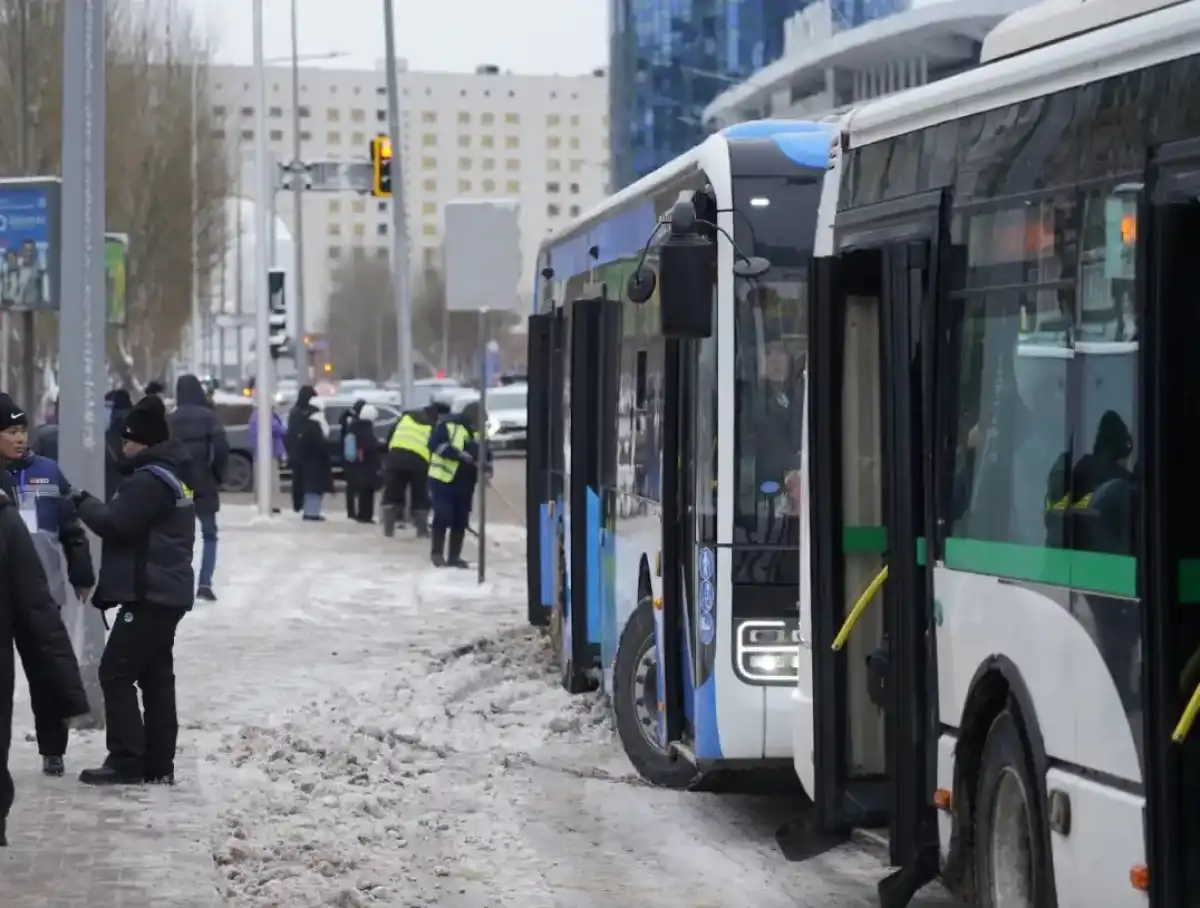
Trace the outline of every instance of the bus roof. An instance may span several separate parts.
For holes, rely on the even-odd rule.
[[[824,168],[827,162],[829,137],[834,133],[835,125],[827,121],[761,120],[737,124],[714,134],[698,145],[627,187],[612,195],[595,207],[544,239],[539,248],[539,260],[543,252],[585,231],[611,214],[634,202],[654,193],[657,189],[696,168],[706,149],[734,142],[773,139],[785,154],[803,164]],[[818,146],[819,156],[814,163],[809,162]]]
[[[1200,53],[1200,0],[1185,0],[1167,5],[1151,0],[1073,0],[1076,16],[1092,18],[1094,30],[1057,40],[1053,34],[1070,34],[1075,27],[1067,24],[1068,11],[1055,2],[1058,11],[1051,35],[1056,42],[1021,50],[1035,40],[1037,6],[997,26],[997,39],[991,44],[993,56],[1012,53],[959,75],[886,97],[856,109],[842,121],[843,144],[858,147],[1088,83]],[[1134,10],[1133,16],[1107,25],[1098,8],[1102,5],[1112,13],[1112,2]],[[1098,4],[1092,12],[1083,9]]]

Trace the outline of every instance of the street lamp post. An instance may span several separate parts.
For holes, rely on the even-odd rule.
[[[302,340],[306,326],[304,264],[303,193],[304,189],[302,175],[298,172],[301,166],[301,106],[299,69],[300,57],[299,52],[297,0],[291,0],[290,18],[291,40],[291,59],[293,102],[292,121],[293,135],[292,188],[293,193],[295,272],[294,276],[296,324],[295,332],[300,343],[296,344],[297,371],[303,377],[310,378],[307,350],[303,348]]]
[[[256,502],[260,516],[270,518],[271,512],[272,453],[272,423],[273,379],[269,339],[270,334],[267,241],[269,226],[267,222],[268,206],[263,203],[269,192],[273,191],[273,175],[267,173],[266,78],[264,52],[263,0],[253,0],[255,147],[255,175],[258,182],[258,203],[255,207],[254,277],[256,314],[256,377],[255,390],[258,412],[254,463]]]
[[[412,339],[412,305],[409,276],[409,257],[405,202],[404,155],[401,134],[393,0],[384,0],[385,50],[386,80],[388,95],[389,137],[392,150],[391,169],[392,209],[393,221],[392,250],[393,288],[397,318],[398,367],[403,406],[412,407],[414,377]]]

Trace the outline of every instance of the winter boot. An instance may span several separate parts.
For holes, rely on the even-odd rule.
[[[61,756],[43,756],[43,774],[49,777],[62,777],[65,772],[64,758]]]
[[[444,528],[435,526],[432,531],[431,560],[433,565],[437,567],[441,567],[445,566],[446,562],[444,555],[444,549],[446,532]]]
[[[450,533],[448,565],[454,567],[464,569],[469,567],[469,563],[461,557],[465,534],[465,530],[452,530]]]
[[[197,590],[196,598],[203,601],[212,602],[218,601],[214,592],[210,586],[200,586]]]
[[[413,511],[412,517],[416,530],[417,538],[429,538],[430,534],[427,511]]]
[[[395,509],[393,505],[385,504],[381,508],[381,517],[383,529],[383,535],[388,538],[392,538],[395,533]]]
[[[85,769],[80,773],[79,781],[84,784],[94,786],[139,785],[145,783],[144,774],[140,771],[133,771],[117,766],[109,765],[107,764],[95,769]]]

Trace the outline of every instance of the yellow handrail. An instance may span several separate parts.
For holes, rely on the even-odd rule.
[[[888,568],[886,564],[871,582],[850,611],[832,644],[832,651],[840,651],[844,646],[850,634],[867,606],[877,594],[888,577]]]
[[[1181,717],[1172,734],[1172,741],[1176,743],[1182,743],[1188,736],[1200,711],[1200,683],[1194,690],[1187,704]]]

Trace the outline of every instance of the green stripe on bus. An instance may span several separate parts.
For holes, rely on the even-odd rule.
[[[1179,564],[1178,585],[1178,592],[1180,604],[1191,605],[1200,604],[1200,559],[1182,559]]]
[[[887,550],[887,529],[883,526],[862,525],[858,526],[846,526],[843,530],[843,552],[856,554],[873,553],[884,554]]]
[[[1136,597],[1137,567],[1135,558],[1131,556],[948,537],[945,546],[944,562],[946,568],[1126,598]]]
[[[916,550],[917,564],[922,567],[926,566],[927,560],[926,538],[922,536],[917,538]]]

